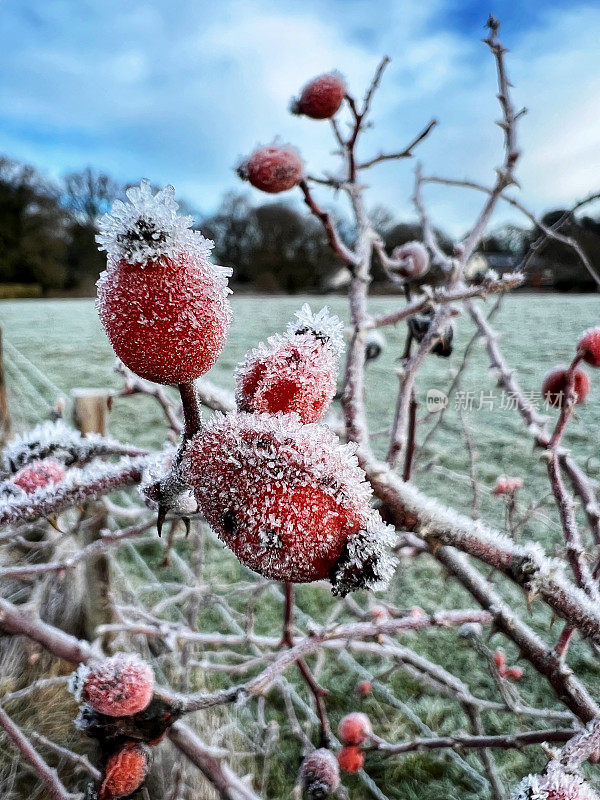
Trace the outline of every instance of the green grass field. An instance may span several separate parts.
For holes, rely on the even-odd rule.
[[[8,346],[5,353],[10,404],[16,427],[29,425],[41,418],[54,396],[48,386],[40,393],[25,380],[26,374],[35,385],[40,378],[26,371],[10,346],[14,346],[66,395],[73,387],[118,386],[120,381],[112,372],[113,355],[89,300],[41,301],[0,302],[0,322]],[[545,471],[516,412],[501,406],[501,393],[488,369],[485,351],[477,344],[463,378],[461,391],[473,393],[473,408],[464,410],[463,421],[476,443],[481,515],[495,526],[503,527],[504,505],[488,491],[500,473],[522,477],[525,485],[520,498],[520,509],[549,492]],[[495,322],[504,355],[517,370],[523,388],[537,394],[548,368],[569,359],[580,331],[600,322],[600,298],[591,296],[518,295],[507,299]],[[368,772],[389,798],[424,800],[484,798],[489,794],[458,764],[434,753],[413,755],[391,760],[372,755],[367,762]],[[234,318],[230,337],[221,359],[207,377],[227,388],[233,388],[232,369],[248,347],[284,327],[294,310],[307,300],[316,308],[326,303],[337,313],[346,318],[345,301],[340,298],[233,298]],[[468,513],[472,502],[466,452],[453,396],[447,414],[425,451],[420,452],[415,479],[421,488]],[[355,699],[356,674],[343,659],[325,669],[320,680],[332,691],[328,703],[334,723],[349,709],[358,706],[372,717],[375,729],[389,740],[399,741],[419,733],[401,706],[393,708],[377,691],[363,701]],[[401,567],[390,590],[390,599],[401,607],[419,605],[431,612],[439,607],[473,606],[473,602],[460,588],[449,582],[433,562],[425,557]],[[471,648],[452,631],[435,631],[405,636],[401,641],[464,678],[477,695],[494,698],[494,683]],[[386,448],[397,384],[394,368],[404,340],[404,328],[386,330],[387,346],[383,356],[369,366],[368,410],[376,448]],[[453,702],[427,691],[398,669],[389,678],[389,689],[432,729],[441,734],[468,729],[465,717]],[[593,383],[589,399],[569,426],[565,441],[592,478],[599,479],[600,375],[591,375]],[[163,421],[152,403],[140,397],[116,402],[109,421],[113,435],[140,445],[160,446]],[[455,352],[449,360],[429,357],[416,386],[422,416],[428,388],[446,390],[461,362],[462,352],[474,329],[469,320],[461,316],[456,322]],[[539,748],[496,753],[501,776],[509,787],[530,769],[541,767],[545,759]],[[560,547],[560,529],[553,505],[547,502],[525,527],[524,535],[539,540],[551,551]],[[270,796],[288,797],[297,765],[297,749],[284,749],[269,773]],[[600,665],[585,644],[577,641],[570,651],[569,664],[600,698]],[[207,568],[218,580],[236,581],[247,576],[228,552],[212,542],[207,550]],[[299,608],[323,621],[332,602],[326,589],[304,586],[297,591]],[[525,674],[518,686],[526,703],[553,705],[552,691],[524,664]],[[272,633],[280,626],[281,605],[272,597],[261,600],[256,631]],[[510,715],[485,713],[487,732],[518,730],[520,721]],[[558,635],[557,626],[550,633],[550,616],[536,603],[530,621],[535,630],[552,640]],[[356,778],[344,779],[352,798],[374,797]],[[379,296],[370,302],[374,314],[391,309],[400,299]],[[526,615],[523,599],[516,589],[502,585],[503,593]],[[151,545],[142,554],[149,565],[160,561],[160,547]],[[468,765],[480,770],[479,758],[473,753],[463,756]],[[511,659],[517,654],[497,636],[491,646],[503,645]],[[205,610],[201,621],[214,626],[213,610]],[[361,662],[368,671],[377,666],[365,658]],[[130,564],[132,580],[137,579],[135,563]],[[419,442],[428,428],[419,428]],[[490,392],[496,394],[489,409]]]

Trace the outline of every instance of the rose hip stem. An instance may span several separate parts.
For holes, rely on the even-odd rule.
[[[201,429],[201,415],[194,382],[180,383],[178,387],[180,394],[183,408],[184,420],[184,439],[187,440],[192,438]]]

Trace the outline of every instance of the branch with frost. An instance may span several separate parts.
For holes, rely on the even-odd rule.
[[[387,485],[403,509],[414,514],[418,518],[417,531],[432,547],[442,544],[453,546],[503,573],[533,597],[538,595],[558,614],[595,642],[600,644],[600,611],[585,593],[566,578],[562,564],[559,560],[546,557],[540,545],[536,544],[520,545],[501,533],[443,506],[436,501],[424,495],[414,487],[399,480],[392,472],[381,465],[372,465],[369,471],[379,473],[376,481]]]
[[[146,455],[147,451],[129,445],[125,445],[112,438],[93,433],[88,434],[84,437],[80,432],[69,427],[62,420],[45,422],[22,434],[16,436],[5,445],[1,455],[1,467],[8,473],[14,473],[31,462],[48,458],[59,460],[67,466],[81,466],[98,457],[112,456],[125,457],[123,456],[135,457]]]
[[[83,794],[79,793],[74,794],[68,791],[61,781],[56,770],[50,767],[25,735],[0,705],[0,726],[4,731],[9,740],[29,764],[40,779],[47,787],[50,796],[56,800],[83,800]]]
[[[35,564],[29,564],[4,567],[0,566],[0,579],[29,579],[53,572],[58,573],[63,573],[75,567],[83,561],[92,556],[107,552],[111,546],[117,546],[126,541],[142,536],[151,528],[155,526],[155,518],[144,523],[126,528],[115,533],[105,530],[101,531],[99,538],[59,561],[51,561]]]
[[[506,72],[504,57],[506,50],[498,38],[499,22],[491,14],[488,21],[489,36],[484,41],[488,46],[496,62],[498,86],[498,98],[502,111],[503,119],[498,124],[503,131],[505,155],[503,165],[496,170],[497,176],[495,184],[473,227],[460,244],[460,257],[462,264],[466,263],[480,242],[499,199],[506,188],[515,182],[514,171],[520,154],[517,147],[516,134],[516,122],[525,111],[515,112],[511,99],[509,90],[510,84]]]
[[[524,732],[513,734],[483,735],[472,735],[460,734],[430,738],[419,738],[396,744],[387,742],[377,737],[373,749],[387,756],[444,749],[482,749],[487,748],[510,749],[520,749],[526,746],[537,745],[545,743],[563,743],[571,738],[579,732],[570,728],[559,728]]]
[[[156,456],[142,456],[135,458],[126,457],[113,464],[92,464],[80,470],[76,468],[69,470],[65,478],[60,482],[27,495],[22,495],[0,502],[0,525],[15,524],[30,521],[59,513],[69,508],[80,505],[89,501],[98,499],[104,495],[139,483],[146,468],[154,462]]]

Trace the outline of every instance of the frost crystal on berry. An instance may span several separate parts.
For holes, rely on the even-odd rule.
[[[38,489],[53,485],[63,480],[66,473],[64,467],[55,461],[50,459],[40,461],[36,461],[20,469],[15,475],[13,479],[14,484],[19,487],[29,495]]]
[[[335,592],[345,594],[358,588],[378,587],[391,577],[395,563],[388,550],[394,539],[392,531],[369,505],[371,490],[357,462],[354,444],[340,446],[338,438],[327,427],[315,424],[302,424],[297,415],[239,413],[227,415],[216,414],[190,442],[183,458],[182,469],[206,518],[221,538],[247,567],[270,578],[300,583],[330,578]]]
[[[112,261],[116,262],[123,258],[132,264],[143,264],[148,261],[156,261],[164,257],[172,258],[185,251],[193,252],[205,260],[209,257],[213,244],[199,233],[190,229],[194,219],[190,216],[182,216],[177,213],[179,207],[174,198],[175,191],[173,186],[166,186],[154,195],[148,179],[142,179],[139,186],[130,187],[126,192],[129,202],[115,201],[110,212],[103,215],[98,222],[99,234],[95,237],[100,249],[105,250]]]
[[[343,324],[336,315],[331,315],[327,306],[323,307],[318,313],[313,313],[309,304],[305,303],[299,311],[295,312],[296,320],[288,323],[288,334],[293,335],[308,332],[325,343],[329,347],[333,349],[337,356],[341,356],[344,350]]]

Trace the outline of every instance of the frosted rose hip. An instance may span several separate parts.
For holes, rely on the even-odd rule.
[[[158,383],[173,384],[191,382],[209,370],[217,359],[226,341],[231,314],[227,284],[229,271],[210,263],[211,243],[190,228],[191,218],[178,215],[172,187],[167,187],[153,196],[147,181],[142,181],[140,186],[128,190],[129,203],[115,202],[111,215],[105,215],[100,222],[99,244],[108,252],[108,265],[98,282],[97,310],[115,352],[125,365],[139,376]]]
[[[349,745],[343,747],[338,753],[337,758],[340,769],[345,772],[350,773],[356,773],[361,769],[364,763],[364,756],[357,746],[353,745]]]
[[[104,772],[104,777],[98,794],[99,800],[112,800],[127,797],[137,790],[145,779],[148,766],[148,757],[146,748],[141,745],[132,742],[125,745],[109,757]]]
[[[269,146],[262,146],[256,149],[247,159],[240,163],[237,169],[239,177],[250,182],[253,186],[265,192],[274,194],[289,190],[298,185],[303,177],[303,162],[297,150],[289,145],[281,145],[275,143]]]
[[[206,518],[223,541],[247,567],[272,579],[301,583],[330,579],[335,593],[345,594],[356,589],[385,584],[393,572],[395,563],[388,550],[394,539],[392,532],[369,505],[371,491],[354,455],[354,446],[340,446],[338,439],[327,427],[314,424],[302,424],[297,416],[237,413],[225,416],[216,414],[190,442],[183,458],[182,469]]]
[[[364,743],[372,733],[372,729],[370,721],[366,714],[359,712],[354,712],[343,717],[338,726],[338,735],[341,741],[347,745],[358,745]]]
[[[110,717],[130,716],[144,710],[149,704],[152,698],[154,686],[154,678],[152,668],[135,654],[119,653],[88,669],[84,667],[82,675],[75,679],[80,681],[80,687],[76,686],[82,700],[90,705],[97,711]]]
[[[63,466],[55,461],[50,459],[46,459],[30,463],[21,469],[13,476],[13,483],[29,494],[35,492],[37,489],[42,488],[58,483],[64,479],[66,472]]]
[[[568,369],[565,367],[556,367],[549,372],[544,380],[542,388],[542,394],[550,405],[557,407],[562,407],[565,403],[568,390]],[[579,369],[575,369],[574,378],[575,404],[581,404],[585,400],[590,388],[590,382],[586,373]]]
[[[408,279],[416,279],[425,275],[429,269],[430,261],[428,252],[424,245],[418,241],[411,241],[395,248],[392,252],[392,258],[396,261],[401,262],[398,267],[393,268],[392,271],[397,274]]]
[[[289,325],[286,335],[271,337],[267,342],[248,352],[244,362],[238,366],[236,374],[236,398],[238,409],[242,411],[276,413],[297,413],[304,422],[314,422],[321,418],[328,408],[335,394],[339,357],[343,347],[342,326],[337,317],[329,317],[327,307],[315,315],[306,304],[297,315],[297,320]]]
[[[301,764],[298,777],[303,789],[312,800],[320,800],[332,794],[339,787],[339,768],[336,758],[330,750],[324,748],[320,748],[315,750],[306,757]]]
[[[600,327],[596,327],[588,329],[584,332],[579,341],[577,347],[578,352],[582,355],[584,361],[594,367],[600,367]]]
[[[299,97],[291,101],[290,108],[293,114],[304,115],[314,119],[325,119],[333,117],[340,107],[346,93],[346,86],[342,75],[336,72],[320,75],[308,82],[303,88]]]

